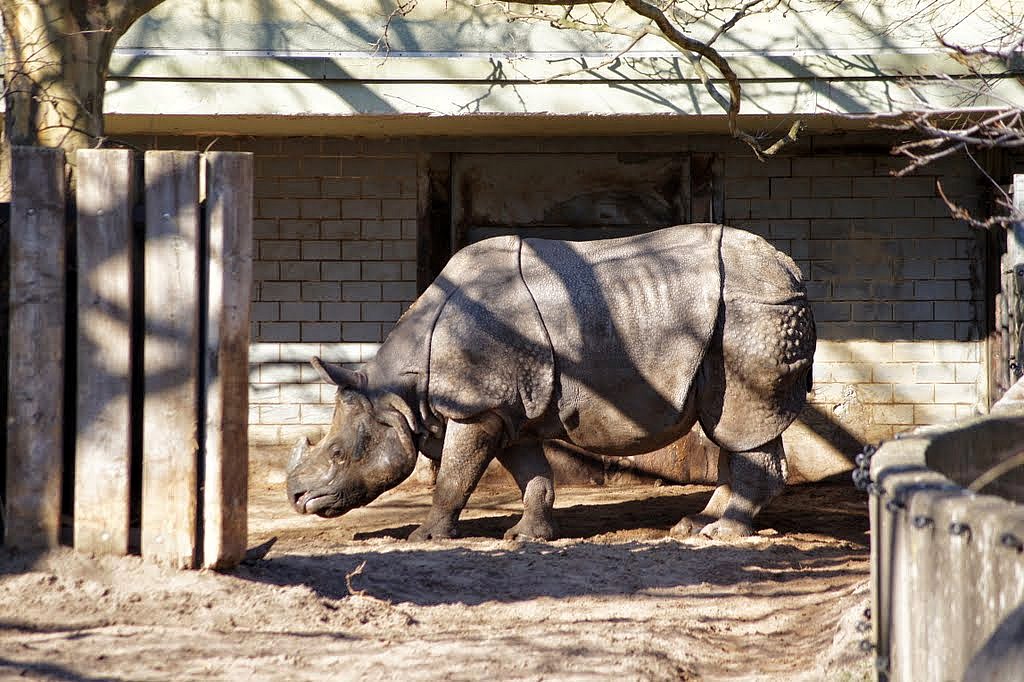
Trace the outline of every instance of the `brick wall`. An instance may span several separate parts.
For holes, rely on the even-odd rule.
[[[899,163],[882,150],[868,153],[856,144],[836,154],[805,153],[761,163],[733,142],[713,138],[680,139],[677,149],[723,153],[725,222],[762,234],[795,259],[806,276],[819,330],[814,392],[807,410],[785,436],[794,472],[834,473],[848,466],[847,457],[865,442],[876,441],[913,426],[945,422],[984,409],[986,386],[982,273],[983,243],[978,234],[953,219],[935,192],[936,178],[960,202],[973,208],[981,185],[973,167],[952,160],[905,179],[889,175]],[[449,151],[444,140],[381,142],[309,138],[244,140],[220,139],[215,148],[249,150],[256,154],[255,288],[252,315],[250,436],[253,445],[291,443],[301,434],[317,438],[330,419],[333,390],[321,384],[307,361],[313,355],[352,365],[369,359],[416,292],[417,153],[425,148]],[[500,150],[537,152],[614,151],[622,147],[621,139],[565,142],[500,140]],[[204,149],[209,140],[188,137],[137,140],[138,147]],[[630,139],[630,152],[664,150],[665,139]],[[459,149],[493,152],[495,140],[458,141]]]
[[[266,140],[249,144],[256,153],[254,276],[251,359],[250,438],[255,445],[294,441],[300,434],[318,438],[323,424],[329,423],[333,401],[333,388],[322,385],[308,362],[314,354],[333,362],[356,364],[372,357],[391,327],[416,296],[416,208],[417,166],[415,153],[368,153],[362,143],[304,138],[300,140]]]
[[[973,209],[982,184],[964,165],[941,163],[911,177],[897,178],[889,173],[901,164],[887,155],[859,156],[840,154],[777,159],[761,164],[739,155],[726,159],[726,221],[760,233],[794,258],[807,278],[820,338],[815,364],[815,387],[808,412],[788,436],[791,441],[814,440],[821,446],[845,440],[876,441],[913,426],[947,422],[985,409],[986,377],[982,371],[984,314],[982,276],[984,240],[964,224],[951,218],[947,206],[936,196],[935,183],[938,178],[949,195]]]

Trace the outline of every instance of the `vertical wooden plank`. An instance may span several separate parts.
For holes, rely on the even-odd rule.
[[[75,456],[74,541],[75,548],[95,554],[128,554],[131,443],[130,430],[132,252],[132,211],[135,195],[132,151],[124,150],[82,150],[77,153],[78,180],[76,189],[78,217],[77,246],[78,277],[77,402],[77,427]]]
[[[142,508],[141,552],[146,559],[182,568],[196,566],[197,521],[198,389],[199,365],[198,245],[199,233],[199,154],[194,152],[162,151],[145,153],[145,186],[146,220],[144,255],[144,360]]]
[[[209,568],[226,569],[235,566],[244,557],[247,546],[248,420],[248,361],[249,327],[252,278],[252,227],[253,159],[250,153],[215,152],[206,154],[206,204],[209,253],[207,321],[204,377],[206,404],[203,524],[203,564]]]
[[[66,239],[64,157],[62,150],[16,147],[12,148],[12,208],[10,242],[11,265],[9,327],[9,381],[5,543],[15,547],[32,548],[55,546],[59,542],[63,440],[63,405],[66,277],[65,270]]]

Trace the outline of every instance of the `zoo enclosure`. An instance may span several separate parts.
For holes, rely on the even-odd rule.
[[[252,156],[245,153],[145,152],[143,165],[130,150],[78,151],[76,195],[66,197],[64,156],[61,150],[17,147],[12,150],[12,201],[9,212],[10,293],[4,504],[4,543],[21,548],[46,548],[72,538],[76,550],[117,555],[139,550],[146,559],[181,567],[230,567],[245,555],[247,527],[247,417],[249,314],[252,280]]]

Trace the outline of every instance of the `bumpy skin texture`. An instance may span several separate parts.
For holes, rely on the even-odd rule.
[[[785,457],[780,436],[805,404],[815,344],[814,323],[799,272],[792,260],[755,235],[717,224],[684,225],[623,239],[580,242],[504,237],[482,241],[459,252],[396,326],[364,373],[325,372],[325,379],[339,386],[338,416],[327,438],[333,455],[322,446],[297,455],[288,489],[297,510],[335,516],[352,507],[329,499],[366,501],[344,488],[380,491],[408,476],[409,453],[399,457],[393,445],[414,438],[419,451],[440,461],[433,508],[412,539],[435,539],[454,536],[457,518],[488,462],[495,456],[512,472],[524,495],[524,516],[508,537],[553,538],[553,482],[540,445],[556,438],[602,454],[634,455],[667,445],[699,421],[709,437],[729,453],[719,488],[703,513],[681,521],[673,531],[723,537],[750,534],[753,515],[785,486]],[[373,423],[390,425],[407,438],[386,440],[381,434],[366,442],[388,442],[393,479],[383,481],[373,452],[361,457],[357,467],[338,447],[338,432]],[[341,398],[356,390],[366,401]],[[372,487],[361,470],[373,468]],[[333,498],[322,490],[339,489]]]

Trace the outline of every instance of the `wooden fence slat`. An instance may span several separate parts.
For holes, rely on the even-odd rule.
[[[250,153],[215,152],[206,154],[206,205],[209,240],[208,301],[205,362],[206,397],[203,562],[206,567],[225,569],[234,566],[244,557],[247,546],[248,418],[248,352],[252,270],[252,209],[253,159]]]
[[[135,196],[132,152],[127,150],[82,150],[77,153],[78,168],[77,197],[78,221],[77,244],[78,279],[77,418],[74,512],[74,544],[77,549],[95,554],[128,554],[131,445],[130,430],[131,366],[132,212]]]
[[[56,546],[59,541],[61,504],[65,315],[66,208],[63,152],[56,149],[12,147],[12,194],[10,246],[11,266],[9,326],[9,382],[5,544],[25,548]]]
[[[162,151],[145,153],[146,242],[144,248],[144,361],[142,512],[141,554],[147,559],[181,568],[195,567],[197,545],[197,494],[199,338],[199,287],[197,266],[199,229],[199,156],[196,152]]]

